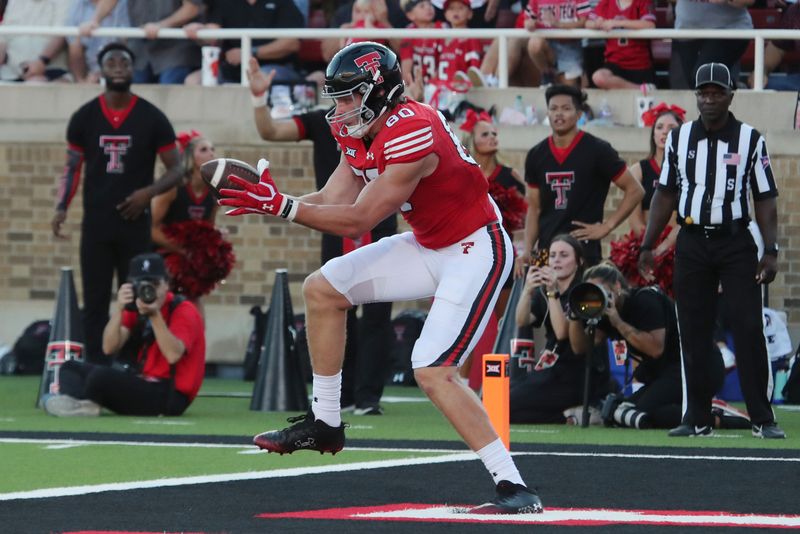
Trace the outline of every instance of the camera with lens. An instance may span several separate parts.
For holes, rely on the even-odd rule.
[[[579,319],[589,324],[597,324],[603,316],[604,310],[608,307],[609,297],[605,289],[601,286],[591,282],[582,282],[573,287],[569,296],[569,308],[573,315]]]
[[[129,303],[125,306],[126,309],[132,311],[138,311],[135,302],[137,298],[146,304],[151,304],[156,301],[158,297],[157,292],[157,284],[153,280],[143,279],[137,279],[131,281],[133,292],[133,301]]]

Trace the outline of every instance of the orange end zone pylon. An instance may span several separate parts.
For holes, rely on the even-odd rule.
[[[493,427],[506,447],[510,451],[510,426],[509,361],[509,354],[484,354],[482,362],[483,372],[483,402]]]

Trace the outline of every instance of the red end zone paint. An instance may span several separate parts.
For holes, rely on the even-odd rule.
[[[266,519],[308,519],[341,520],[431,522],[506,524],[545,524],[571,526],[596,526],[618,524],[673,526],[730,527],[763,528],[800,528],[800,515],[747,514],[718,511],[588,509],[546,508],[544,514],[504,515],[484,515],[463,513],[468,507],[460,507],[424,504],[402,503],[382,506],[337,508],[289,512],[260,514],[255,517]]]

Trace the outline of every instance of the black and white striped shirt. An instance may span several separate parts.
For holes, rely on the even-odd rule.
[[[672,131],[667,138],[664,161],[660,175],[658,188],[670,192],[680,192],[677,209],[680,220],[687,220],[699,225],[725,225],[737,220],[750,221],[749,197],[752,189],[754,201],[778,196],[777,190],[764,137],[751,126],[737,120],[731,113],[726,124],[720,131],[708,132],[700,120],[685,123]]]

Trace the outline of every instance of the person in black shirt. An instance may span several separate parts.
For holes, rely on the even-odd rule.
[[[626,219],[643,197],[643,188],[629,172],[625,163],[608,143],[578,129],[577,125],[586,96],[580,89],[562,85],[548,87],[545,94],[552,135],[532,148],[528,153],[525,164],[525,180],[529,186],[527,194],[528,205],[523,245],[515,266],[515,277],[522,276],[537,240],[539,249],[547,249],[554,235],[569,233],[581,241],[587,264],[592,266],[601,259],[600,241]],[[603,215],[605,200],[612,182],[624,192],[623,198],[612,215],[604,222]]]
[[[68,149],[66,166],[59,180],[55,214],[51,224],[54,235],[62,239],[62,226],[66,219],[67,210],[79,186],[82,164],[86,162],[80,254],[87,359],[102,361],[102,332],[107,321],[114,272],[119,283],[125,282],[130,259],[140,253],[147,252],[150,246],[150,202],[153,197],[175,186],[181,175],[174,131],[166,116],[151,103],[131,93],[133,55],[127,47],[119,43],[110,43],[99,52],[98,59],[106,85],[105,92],[84,105],[72,115],[67,130]],[[164,175],[154,183],[154,167],[157,154],[166,168]]]
[[[652,248],[674,209],[678,210],[678,222],[682,227],[677,237],[673,286],[681,334],[686,398],[682,424],[669,433],[673,436],[710,435],[712,431],[709,408],[713,394],[707,375],[706,360],[712,352],[714,324],[718,300],[717,290],[720,283],[728,306],[737,313],[730,314],[740,380],[755,438],[784,439],[785,433],[778,427],[770,404],[772,385],[770,366],[762,323],[761,285],[771,283],[777,272],[777,190],[764,137],[751,126],[738,121],[729,111],[733,96],[733,81],[727,67],[720,63],[706,63],[696,73],[696,95],[700,119],[684,124],[669,134],[659,185],[652,199],[650,215],[639,258],[640,273],[651,280],[654,262]],[[751,189],[756,221],[764,242],[764,253],[759,261],[757,243],[748,228]]]
[[[217,0],[209,2],[206,28],[305,28],[303,16],[292,0],[248,0],[222,1]],[[289,83],[303,81],[296,69],[297,52],[300,48],[300,40],[295,38],[282,38],[278,39],[252,39],[252,54],[264,72],[276,71],[276,83]],[[241,57],[240,39],[222,41],[219,68],[219,78],[222,83],[240,83],[241,63],[250,59]]]
[[[341,406],[346,410],[353,409],[356,415],[379,415],[383,413],[380,404],[389,363],[388,359],[394,334],[391,327],[391,301],[363,304],[360,329],[355,307],[348,310],[345,355],[342,380]],[[325,118],[326,110],[313,110],[295,116],[288,120],[273,120],[266,99],[275,74],[265,74],[251,58],[248,74],[256,124],[260,136],[267,141],[298,141],[306,139],[313,142],[313,158],[317,190],[322,188],[337,166],[341,157],[341,151],[332,134],[330,126]],[[360,242],[322,233],[321,265],[356,248],[397,233],[397,215],[391,215],[362,237]]]
[[[567,305],[571,288],[581,280],[584,266],[581,246],[577,239],[567,234],[562,234],[552,239],[547,265],[531,266],[526,276],[525,284],[516,308],[516,323],[518,328],[524,328],[530,325],[545,328],[545,345],[539,356],[535,365],[527,374],[513,379],[510,390],[510,423],[547,424],[566,423],[565,410],[582,404],[585,363],[582,353],[571,349],[568,333]],[[597,367],[592,374],[593,401],[598,401],[607,392],[608,376],[608,367],[603,365],[603,371],[598,372]]]

